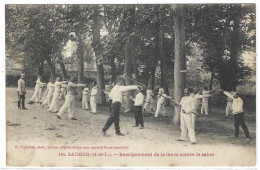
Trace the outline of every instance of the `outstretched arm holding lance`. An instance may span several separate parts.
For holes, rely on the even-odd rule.
[[[152,90],[153,93],[159,95],[157,96],[161,96],[171,101],[171,103],[172,101],[174,105],[180,107],[181,107],[181,105],[177,103],[173,100],[173,97],[165,95],[158,94],[157,92],[152,89],[151,89],[142,83],[137,81],[138,80],[136,80],[125,75],[122,77],[127,78],[131,80],[144,87],[148,89]]]

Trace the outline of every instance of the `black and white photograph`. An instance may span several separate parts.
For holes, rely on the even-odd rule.
[[[17,167],[177,167],[185,166],[200,167],[222,166],[235,167],[255,167],[257,162],[256,84],[256,3],[236,3],[232,4],[214,3],[196,3],[176,4],[170,3],[144,4],[49,4],[5,4],[5,88],[5,109],[6,149],[6,166]]]

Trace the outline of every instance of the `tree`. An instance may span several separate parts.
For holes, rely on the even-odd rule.
[[[105,86],[104,77],[103,58],[101,53],[100,34],[101,25],[100,22],[100,15],[99,10],[100,10],[99,6],[93,6],[94,10],[93,17],[93,22],[92,29],[93,39],[92,46],[94,50],[96,59],[97,69],[97,82],[99,96],[100,94],[99,101],[100,104],[104,104],[105,102],[104,92]]]
[[[183,5],[174,5],[175,14],[174,19],[174,25],[175,45],[175,51],[174,70],[174,96],[175,102],[180,103],[181,98],[183,95],[184,88],[186,83],[186,77],[185,73],[186,69],[186,65],[185,46],[185,37],[184,22],[184,18]],[[176,106],[175,107],[174,117],[173,121],[175,125],[176,124],[180,122],[180,108]]]

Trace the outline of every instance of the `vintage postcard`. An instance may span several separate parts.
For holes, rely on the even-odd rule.
[[[6,132],[6,165],[13,167],[159,167],[203,166],[256,167],[256,14],[256,4],[251,3],[221,4],[191,4],[9,4],[5,4],[5,22]]]

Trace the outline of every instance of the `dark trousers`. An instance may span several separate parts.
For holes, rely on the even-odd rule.
[[[120,112],[121,104],[120,102],[114,102],[113,104],[112,102],[111,108],[111,112],[110,117],[107,119],[106,123],[103,128],[102,131],[105,132],[109,129],[112,124],[114,123],[116,133],[120,133],[119,120],[119,116]]]
[[[110,113],[111,115],[112,107],[112,99],[109,99],[109,105]]]
[[[235,133],[235,137],[238,137],[239,131],[239,127],[241,124],[242,129],[243,129],[246,136],[246,138],[250,138],[249,132],[246,123],[245,125],[244,113],[240,113],[238,114],[234,114],[234,121]]]
[[[143,127],[144,127],[143,120],[142,110],[142,106],[135,106],[135,116],[136,126],[139,126],[139,124]]]
[[[18,93],[18,108],[21,108],[20,102],[21,104],[22,102],[22,108],[26,108],[25,107],[25,94],[21,94],[23,95],[19,94],[19,91]]]

